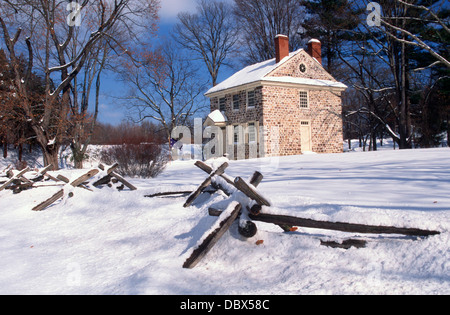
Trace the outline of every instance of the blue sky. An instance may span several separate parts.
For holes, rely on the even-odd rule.
[[[108,95],[122,95],[125,93],[123,83],[117,83],[114,75],[105,75],[102,81],[102,88],[99,109],[99,115],[98,120],[103,123],[118,124],[126,118],[126,109],[118,103],[118,101]],[[164,37],[169,35],[170,31],[176,23],[178,13],[183,12],[196,12],[197,2],[196,0],[161,0],[161,8],[159,12],[160,19],[159,26],[159,36]],[[221,75],[219,78],[219,82],[232,74],[231,70],[225,68],[221,68]],[[210,76],[204,67],[205,71],[205,76]],[[234,0],[228,0],[230,3]]]
[[[126,118],[126,109],[120,105],[118,101],[109,96],[111,95],[123,95],[125,88],[122,83],[117,83],[117,80],[114,75],[108,74],[103,77],[102,82],[102,87],[99,108],[99,115],[98,120],[103,123],[118,124]],[[178,13],[186,11],[194,12],[196,7],[196,0],[161,0],[161,8],[159,12],[160,19],[159,28],[159,36],[163,37],[168,35],[176,22]]]

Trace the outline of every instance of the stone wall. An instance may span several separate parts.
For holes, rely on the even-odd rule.
[[[302,121],[308,121],[310,125],[311,131],[312,151],[318,153],[343,153],[343,145],[342,108],[340,95],[330,91],[309,90],[309,108],[300,108],[299,103],[299,89],[282,87],[266,86],[263,90],[264,99],[263,104],[263,110],[264,114],[263,125],[269,130],[278,128],[278,134],[272,136],[269,134],[265,144],[267,156],[272,156],[277,155],[281,156],[302,154],[301,137],[300,130]],[[278,152],[272,152],[273,143],[279,140],[279,145]]]

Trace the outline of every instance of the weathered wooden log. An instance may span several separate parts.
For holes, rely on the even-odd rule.
[[[348,240],[344,240],[341,244],[335,241],[325,241],[321,240],[321,245],[334,248],[339,248],[348,249],[352,247],[359,248],[365,248],[367,244],[367,241],[363,240],[351,239],[346,239]]]
[[[212,178],[214,176],[223,174],[225,170],[228,166],[228,163],[225,162],[215,171],[210,174],[205,180],[188,198],[184,205],[183,205],[185,208],[190,206],[195,200],[202,192],[205,188],[211,184]]]
[[[235,206],[233,202],[234,209],[227,217],[223,218],[219,225],[219,227],[210,233],[204,240],[193,252],[183,265],[183,268],[194,268],[198,263],[211,249],[225,233],[230,227],[237,217],[241,209],[241,206],[238,202]]]
[[[43,210],[58,200],[64,196],[64,191],[65,190],[61,189],[51,197],[46,200],[40,204],[36,206],[31,210],[35,211],[41,211]]]
[[[116,163],[114,164],[106,170],[107,174],[107,175],[99,179],[91,185],[95,186],[93,187],[99,187],[97,186],[108,184],[110,181],[112,177],[112,173],[119,165],[120,164]],[[99,169],[103,171],[105,170],[105,166],[103,164],[99,164],[98,167]]]
[[[246,220],[248,221],[240,222],[238,232],[243,236],[247,238],[250,238],[257,234],[257,226],[251,221]],[[209,207],[208,210],[209,215],[212,216],[219,217],[223,212],[222,210],[214,208],[215,207]]]
[[[35,183],[31,182],[26,182],[28,183],[24,183],[16,185],[11,187],[11,186],[6,189],[12,188],[11,189],[13,190],[13,194],[17,194],[23,191],[24,190],[30,189],[33,185]]]
[[[376,226],[360,224],[320,221],[290,216],[278,215],[262,213],[256,216],[249,213],[249,217],[253,220],[280,225],[296,226],[310,228],[332,230],[354,233],[371,234],[397,234],[415,236],[428,236],[440,234],[440,232],[411,228],[403,228],[388,226]]]
[[[263,178],[262,174],[258,172],[255,172],[252,177],[249,183],[256,187],[260,184]],[[209,210],[209,215],[212,216],[220,216],[223,210],[217,209],[213,208],[215,207],[211,207],[207,210]],[[262,208],[259,204],[255,203],[251,208],[247,208],[247,210],[252,211],[254,211],[252,213],[256,215],[260,212]],[[232,185],[234,186],[234,181]]]
[[[258,204],[266,206],[271,206],[270,202],[262,196],[253,188],[248,185],[242,178],[238,177],[237,177],[234,182],[237,189],[238,189],[251,199],[256,201]]]
[[[240,222],[239,229],[239,233],[243,236],[249,238],[254,236],[257,232],[257,227],[253,222],[249,221]],[[250,180],[250,184],[256,187],[260,184],[263,178],[262,174],[258,172],[255,172]],[[249,208],[247,206],[247,210],[252,212],[253,214],[257,214],[262,210],[262,206],[256,203]],[[207,210],[209,211],[209,215],[214,216],[219,216],[222,212],[221,210],[211,207]],[[241,227],[243,224],[244,228]],[[233,184],[234,187],[234,181]]]
[[[254,215],[258,215],[261,211],[262,210],[262,206],[256,203],[250,207],[247,207],[247,209],[250,213]]]
[[[111,175],[112,177],[117,179],[119,181],[125,186],[129,188],[131,190],[137,190],[137,188],[120,175],[115,172],[112,172]]]
[[[0,175],[2,173],[6,173],[12,165],[13,164],[10,164],[0,172]]]
[[[98,180],[95,183],[91,184],[95,187],[101,186],[109,184],[112,178],[111,174],[107,175]]]
[[[21,176],[29,171],[30,169],[31,168],[27,167],[11,178],[7,181],[1,186],[0,187],[0,191],[4,190],[7,187],[12,183],[13,183],[14,180],[19,179],[20,179]]]
[[[251,221],[246,221],[241,223],[243,223],[243,226],[240,225],[242,224],[239,224],[238,231],[240,234],[241,235],[247,238],[250,238],[256,235],[257,231],[257,226]]]
[[[238,232],[243,236],[249,238],[254,236],[257,232],[257,227],[253,222],[249,221],[241,222],[240,223]],[[260,172],[255,172],[250,180],[250,184],[256,187],[262,182],[263,176]],[[211,206],[208,210],[210,216],[220,216],[223,210],[216,209]],[[256,203],[250,208],[246,207],[248,211],[253,211],[255,215],[260,212],[262,207]],[[227,182],[236,187],[234,182],[227,177]],[[206,167],[203,165],[201,168],[205,170],[208,167],[205,163]],[[226,193],[224,194],[230,195],[224,189],[219,187],[221,189]],[[240,226],[243,225],[243,227]]]
[[[116,178],[120,182],[131,190],[137,190],[137,188],[120,175],[113,171],[119,166],[116,162],[113,166],[108,169],[108,175],[110,176],[109,179],[112,177]],[[102,179],[99,180],[100,184],[96,183],[94,183],[94,186],[97,186],[102,185]],[[103,164],[99,164],[99,168],[102,170],[104,170],[104,166]]]
[[[162,192],[149,195],[144,195],[144,197],[150,197],[148,198],[164,196],[180,195],[184,195],[191,194],[194,192],[192,191],[181,191],[177,192]]]
[[[208,165],[201,161],[196,161],[196,163],[194,165],[198,167],[204,171],[208,174],[211,174],[213,171],[213,169]],[[229,176],[224,176],[223,172],[222,174],[217,174],[230,184],[234,186],[234,184],[233,180],[228,177]]]
[[[212,216],[218,217],[222,214],[223,210],[217,209],[213,207],[209,207],[208,210],[209,215]]]
[[[57,175],[56,179],[59,181],[61,181],[67,184],[70,183],[70,180],[66,177],[62,175],[58,174],[60,175]],[[83,184],[78,185],[79,188],[83,188],[84,189],[92,192],[93,190],[87,187],[82,183]]]
[[[58,181],[62,181],[66,183],[69,183],[70,181],[68,178],[60,174],[58,174],[56,178]]]
[[[41,211],[43,210],[52,204],[56,201],[64,196],[64,189],[62,189],[56,193],[51,197],[40,204],[36,206],[31,210],[35,211]],[[88,180],[100,172],[99,171],[98,169],[92,169],[69,184],[73,186],[73,187],[77,187],[87,180]]]
[[[45,174],[47,174],[48,171],[53,169],[53,165],[51,164],[49,164],[49,165],[40,170],[36,175],[36,176],[30,179],[31,181],[36,182],[40,181],[44,178]]]
[[[53,176],[47,173],[45,173],[44,176],[45,177],[54,181],[58,182],[59,180]]]
[[[255,187],[257,187],[261,182],[263,178],[263,176],[260,172],[256,171],[255,171],[251,178],[249,182]]]
[[[23,175],[19,177],[19,180],[24,183],[33,184],[33,182],[24,176]]]

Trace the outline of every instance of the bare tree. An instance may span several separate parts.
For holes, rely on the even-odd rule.
[[[79,75],[86,63],[92,55],[92,51],[101,40],[109,36],[114,25],[121,23],[134,23],[134,18],[137,13],[142,14],[153,13],[158,4],[157,0],[106,0],[88,1],[48,0],[44,1],[26,0],[4,0],[0,6],[0,25],[4,42],[9,54],[9,59],[15,75],[14,82],[14,87],[21,101],[21,107],[35,134],[38,142],[43,152],[45,165],[53,164],[54,168],[58,168],[58,153],[62,142],[71,136],[68,132],[69,120],[73,103],[71,97],[74,79]],[[31,74],[37,68],[45,75],[45,97],[42,101],[41,106],[34,106],[30,99],[29,81]],[[84,25],[86,30],[85,40],[80,42],[73,53],[68,53],[69,47],[74,47],[73,42],[77,39],[74,35],[78,17],[87,10],[94,12],[97,18],[88,25]],[[20,70],[18,56],[24,50],[27,55],[27,67],[25,71]],[[20,45],[20,41],[25,35],[25,45]]]
[[[195,53],[198,59],[202,60],[207,67],[210,74],[213,86],[217,85],[217,80],[220,68],[224,65],[229,65],[227,59],[236,49],[237,36],[238,32],[233,19],[232,8],[228,3],[214,0],[201,0],[198,2],[197,13],[192,14],[184,12],[178,15],[178,22],[174,29],[174,37],[177,42],[185,48]]]
[[[128,48],[134,45],[138,45],[143,44],[143,38],[149,38],[156,33],[157,10],[157,6],[153,5],[153,13],[150,9],[148,14],[143,15],[145,20],[144,22],[137,13],[132,20],[128,19],[114,25],[106,36],[99,41],[91,51],[88,59],[80,73],[74,80],[72,85],[72,100],[70,126],[70,145],[74,162],[75,168],[82,168],[84,159],[94,131],[99,111],[99,100],[102,76],[106,72],[110,75],[116,72],[116,66],[121,63],[115,62],[116,59],[129,58]],[[82,27],[77,27],[74,36],[77,40],[73,42],[72,46],[69,46],[68,53],[72,55],[76,54],[78,46],[82,45],[85,40],[85,32],[82,32]],[[83,17],[82,24],[91,24],[98,18],[95,11],[93,12],[87,12]]]
[[[339,55],[339,51],[345,43],[351,39],[348,31],[352,30],[358,26],[360,22],[359,16],[363,10],[353,10],[350,0],[301,0],[300,2],[305,8],[308,15],[307,19],[302,23],[305,31],[302,35],[308,38],[314,38],[319,39],[322,43],[322,59],[326,59],[323,64],[327,71],[336,78],[339,76]]]
[[[369,127],[379,124],[384,127],[401,149],[411,148],[418,131],[417,127],[418,121],[422,120],[422,131],[427,129],[421,116],[426,114],[424,106],[433,99],[426,91],[433,92],[440,82],[444,82],[445,77],[445,61],[436,58],[435,52],[444,57],[448,56],[448,34],[445,24],[449,22],[442,17],[449,15],[440,6],[443,2],[438,0],[424,1],[388,1],[378,0],[379,10],[372,11],[369,16],[377,16],[379,23],[368,23],[369,19],[363,18],[359,27],[352,32],[352,42],[340,49],[340,56],[352,76],[348,78],[349,82],[364,98],[364,105],[349,114],[355,114],[366,115]],[[355,1],[355,11],[361,11],[361,4],[364,9],[373,6],[373,1],[368,7],[369,1]],[[427,42],[428,47],[432,49],[434,53],[419,42]],[[370,128],[374,136],[375,130]],[[427,7],[420,4],[427,3]],[[417,41],[413,45],[410,41]],[[419,107],[423,109],[421,115]]]
[[[255,63],[270,59],[275,57],[274,39],[277,34],[287,35],[289,39],[290,50],[293,51],[303,46],[303,37],[299,34],[303,33],[302,23],[305,18],[304,8],[300,4],[300,0],[235,0],[235,8],[234,13],[238,20],[238,24],[242,34],[241,41],[246,50],[246,63]]]
[[[198,74],[198,69],[188,60],[179,55],[179,51],[175,49],[172,43],[166,43],[153,51],[145,51],[138,54],[141,59],[141,64],[130,63],[122,75],[123,80],[130,88],[128,94],[120,99],[125,100],[131,117],[135,121],[142,121],[147,118],[154,120],[162,125],[168,140],[170,139],[173,128],[177,126],[185,126],[196,112],[206,108],[203,93],[206,87],[206,82],[203,83]]]
[[[448,11],[443,15],[444,11],[449,9],[444,7],[447,1],[428,1],[429,5],[417,4],[424,1],[415,1],[411,2],[400,0],[395,0],[398,6],[402,7],[405,13],[404,16],[394,18],[387,16],[381,16],[380,21],[381,25],[386,28],[386,34],[395,40],[407,45],[418,47],[429,53],[437,60],[428,67],[442,64],[450,69],[450,64],[448,42],[448,38],[450,35],[450,24]],[[438,39],[442,42],[447,41],[445,54],[440,51],[428,43],[426,39],[410,31],[406,26],[409,21],[418,21],[427,24],[432,23],[436,25],[433,32]],[[406,12],[415,11],[415,14],[410,14]],[[396,23],[399,19],[402,23]]]

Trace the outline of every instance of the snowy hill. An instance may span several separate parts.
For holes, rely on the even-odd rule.
[[[266,211],[300,216],[311,219],[438,230],[442,234],[423,239],[393,235],[362,235],[303,228],[287,233],[274,225],[258,223],[258,233],[252,239],[244,239],[238,234],[236,222],[201,262],[193,269],[183,269],[182,265],[204,233],[218,218],[208,216],[207,206],[224,197],[216,196],[200,205],[183,208],[184,198],[144,198],[153,192],[195,189],[205,178],[205,174],[193,165],[194,161],[173,161],[161,176],[151,180],[130,180],[139,190],[118,192],[108,187],[92,192],[77,189],[74,197],[57,203],[42,212],[34,212],[30,209],[53,194],[58,188],[50,188],[46,191],[35,189],[14,196],[11,191],[0,191],[0,294],[305,294],[450,294],[450,169],[450,148],[440,149],[313,155],[231,162],[226,172],[230,176],[250,177],[254,171],[260,171],[265,176],[258,189],[274,205]],[[367,240],[367,248],[345,250],[321,246],[321,240],[342,240],[350,237]],[[58,172],[74,179],[80,171],[65,170]]]

